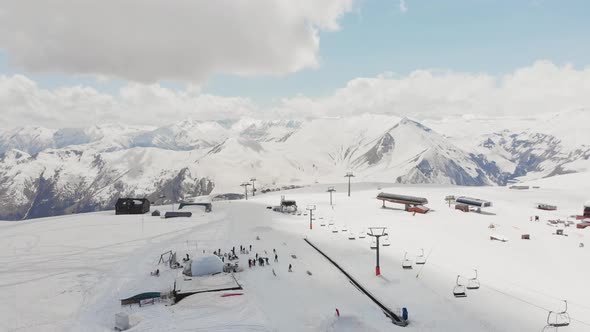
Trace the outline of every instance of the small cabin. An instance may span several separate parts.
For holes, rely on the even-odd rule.
[[[426,214],[430,209],[426,207],[421,205],[416,205],[418,206],[413,206],[409,207],[407,211],[410,212],[422,214]]]
[[[456,210],[459,210],[465,212],[469,212],[469,210],[470,210],[468,205],[462,204],[456,204],[455,207]]]
[[[298,208],[295,200],[286,200],[283,195],[281,198],[280,207],[280,211],[284,213],[294,212],[298,212],[297,211]]]
[[[150,201],[145,198],[119,198],[116,203],[115,208],[116,215],[131,214],[144,214],[150,211]]]

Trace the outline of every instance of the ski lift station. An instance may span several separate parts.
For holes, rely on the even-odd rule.
[[[405,211],[419,213],[423,214],[428,212],[430,209],[423,205],[428,204],[428,200],[426,198],[402,195],[380,192],[376,198],[379,200],[382,200],[383,204],[382,207],[385,208],[385,201],[393,203],[402,204],[405,206]]]
[[[456,209],[463,210],[461,211],[467,212],[469,211],[469,207],[475,207],[477,212],[481,212],[481,209],[484,208],[493,206],[492,202],[480,199],[462,196],[458,197],[457,197],[455,201],[456,205]]]

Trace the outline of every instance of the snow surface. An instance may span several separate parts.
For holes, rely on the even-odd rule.
[[[572,322],[564,331],[590,331],[590,289],[587,285],[590,272],[589,229],[565,228],[566,237],[553,235],[555,228],[547,225],[545,220],[579,214],[589,195],[586,188],[571,187],[570,183],[581,180],[564,178],[562,186],[558,185],[560,176],[535,182],[539,189],[516,190],[500,187],[398,186],[371,183],[353,184],[352,197],[346,197],[346,185],[336,183],[332,210],[325,186],[316,186],[280,193],[258,195],[248,201],[215,202],[212,214],[193,207],[193,218],[164,219],[147,215],[115,216],[112,211],[38,219],[30,221],[0,223],[0,331],[113,331],[115,313],[130,313],[134,331],[375,331],[398,330],[369,299],[351,285],[345,277],[302,239],[306,237],[337,262],[387,306],[394,310],[407,306],[410,319],[409,331],[540,331],[544,326],[548,311],[561,309],[561,299],[567,299]],[[224,251],[252,244],[251,255],[240,255],[240,265],[246,269],[235,276],[243,287],[242,296],[221,297],[220,293],[195,294],[170,307],[163,302],[150,306],[120,306],[120,299],[148,291],[170,291],[179,272],[159,263],[160,254],[173,249],[181,259],[185,254],[210,253],[220,248]],[[375,197],[379,191],[426,197],[433,212],[425,215],[407,213],[399,206],[389,204],[385,210]],[[381,248],[381,277],[374,276],[375,252],[369,249],[371,238],[348,240],[349,233],[359,233],[371,226],[388,226],[390,246]],[[445,195],[463,195],[492,201],[495,205],[481,213],[465,213],[449,208],[444,200]],[[285,194],[302,208],[311,203],[317,206],[313,230],[309,230],[309,216],[280,214],[265,208],[279,203],[280,194]],[[482,287],[461,299],[453,298],[452,291],[457,275],[471,277],[477,268]],[[409,270],[400,268],[404,253],[413,261],[423,248],[428,258],[426,265]],[[271,266],[247,268],[247,260],[256,253],[270,258]],[[558,211],[543,211],[533,208],[536,201],[558,205]],[[321,221],[332,221],[338,229],[346,225],[348,232],[332,233]],[[509,242],[489,241],[491,234],[502,234]],[[531,234],[531,241],[520,240],[520,234]],[[274,263],[272,249],[277,249],[279,263]],[[160,268],[160,277],[149,276],[155,268]],[[530,221],[533,215],[541,216],[541,222]],[[165,212],[170,206],[153,207]],[[293,272],[287,272],[289,263],[293,265]],[[334,316],[337,307],[342,317]]]

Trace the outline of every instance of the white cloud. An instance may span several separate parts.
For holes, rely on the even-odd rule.
[[[282,75],[318,65],[319,30],[338,30],[338,18],[352,10],[352,0],[216,0],[212,1],[162,0],[78,0],[74,1],[56,0],[37,1],[33,0],[0,0],[0,49],[7,53],[12,64],[29,72],[53,72],[71,74],[85,74],[117,78],[146,83],[168,80],[199,83],[214,73],[253,75],[265,74]]]
[[[346,115],[364,113],[383,113],[414,117],[420,119],[434,119],[452,116],[469,115],[503,116],[507,115],[532,116],[574,108],[590,108],[590,68],[576,69],[571,66],[558,66],[550,62],[540,61],[530,66],[518,69],[509,74],[497,77],[486,74],[460,73],[449,71],[417,70],[406,76],[398,76],[388,73],[371,78],[355,78],[329,96],[321,98],[311,98],[304,96],[285,98],[270,107],[262,107],[247,98],[215,96],[203,93],[197,88],[190,86],[183,90],[168,89],[157,84],[148,85],[135,83],[128,84],[114,95],[99,92],[92,88],[77,86],[50,90],[41,88],[33,81],[21,75],[9,76],[0,76],[0,109],[5,127],[33,124],[53,127],[88,126],[96,113],[97,121],[160,125],[190,117],[194,119],[215,119],[236,118],[242,116],[276,118],[293,118]]]
[[[66,127],[82,127],[91,125],[95,122],[99,123],[112,122],[147,125],[159,125],[178,121],[185,118],[204,119],[225,119],[255,114],[258,107],[248,99],[236,97],[222,97],[201,93],[199,89],[190,87],[180,91],[165,88],[157,84],[148,85],[132,83],[125,86],[115,95],[102,93],[92,88],[78,86],[61,88],[50,90],[41,88],[33,81],[21,75],[0,76],[0,109],[3,119],[2,127],[11,127],[29,125],[38,125],[57,128]]]
[[[578,70],[569,65],[560,67],[548,61],[539,61],[530,66],[518,69],[512,73],[498,77],[486,74],[470,73],[461,73],[449,71],[417,70],[406,76],[396,77],[389,73],[372,78],[357,78],[350,81],[342,88],[325,98],[310,98],[303,96],[284,99],[280,105],[274,108],[274,113],[286,116],[294,114],[302,114],[306,116],[327,115],[344,115],[354,113],[388,113],[403,116],[407,115],[419,118],[439,118],[455,115],[472,114],[497,116],[506,115],[516,115],[533,116],[543,113],[554,112],[566,109],[590,107],[590,67]]]
[[[408,11],[408,8],[406,3],[405,0],[399,0],[399,8],[402,13],[404,13]]]

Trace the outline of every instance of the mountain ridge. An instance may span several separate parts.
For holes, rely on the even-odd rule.
[[[575,145],[562,143],[575,141],[568,137],[559,137],[541,132],[498,129],[461,140],[451,131],[441,133],[412,118],[372,114],[346,117],[297,120],[259,120],[248,118],[231,121],[196,121],[189,119],[160,127],[105,125],[74,129],[50,129],[39,127],[14,128],[0,131],[0,211],[0,219],[21,219],[67,213],[93,211],[111,208],[117,197],[131,195],[144,196],[154,200],[163,195],[169,200],[177,201],[186,196],[204,195],[216,192],[238,192],[243,181],[257,177],[257,189],[285,185],[303,185],[318,182],[341,182],[345,172],[353,171],[358,181],[466,185],[471,186],[502,185],[521,180],[530,180],[575,172],[586,172],[589,168],[590,148],[585,142]]]

